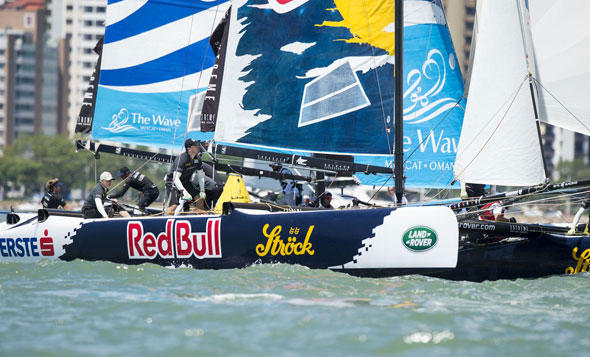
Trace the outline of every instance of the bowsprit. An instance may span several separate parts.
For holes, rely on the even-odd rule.
[[[157,236],[153,233],[149,232],[144,232],[143,224],[139,221],[130,221],[127,226],[127,239],[128,257],[131,259],[153,259],[158,256],[165,259],[182,258],[189,258],[193,256],[199,259],[208,258],[222,258],[220,239],[220,218],[213,218],[207,220],[205,232],[192,232],[190,221],[186,220],[180,220],[168,219],[166,223],[166,229]]]

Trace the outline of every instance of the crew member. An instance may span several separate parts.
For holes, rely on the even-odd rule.
[[[509,218],[505,217],[505,211],[504,207],[506,204],[506,202],[499,200],[495,201],[484,204],[480,209],[477,210],[478,215],[478,219],[482,220],[504,222],[516,222],[516,219],[513,217]],[[486,196],[485,184],[465,183],[465,186],[464,186],[467,197],[466,199],[472,199]]]
[[[486,194],[485,188],[485,184],[465,183],[464,187],[465,189],[465,193],[466,197],[462,194],[462,198],[476,198],[478,197],[485,196]]]
[[[486,204],[482,207],[479,215],[479,219],[482,220],[494,221],[503,222],[515,222],[516,220],[512,218],[510,219],[506,218],[504,215],[505,212],[502,201],[495,201]]]
[[[202,162],[202,168],[205,175],[204,179],[206,199],[205,197],[205,204],[207,208],[211,209],[223,191],[224,183],[220,176],[213,168],[213,166],[206,162]],[[191,183],[196,189],[198,186],[199,177],[198,174],[193,174],[191,178]]]
[[[45,208],[55,209],[62,208],[68,210],[72,210],[72,207],[65,201],[61,195],[61,188],[63,184],[62,184],[57,177],[48,181],[45,186],[46,187],[46,191],[41,201],[42,206]]]
[[[302,201],[301,206],[308,207],[316,207],[314,199],[308,195],[304,195],[302,199]]]
[[[196,194],[203,200],[206,198],[204,178],[205,176],[202,167],[201,146],[199,142],[189,138],[184,142],[185,151],[176,158],[171,168],[166,177],[167,186],[168,184],[170,193],[166,203],[168,213],[174,212],[175,215],[179,214],[184,208],[184,204],[190,202]],[[196,171],[199,191],[191,184],[191,177]]]
[[[395,192],[395,187],[390,186],[390,187],[387,188],[388,192],[388,193],[391,197],[392,203],[393,201],[394,206],[397,206],[398,201],[397,196]],[[402,196],[402,205],[407,205],[408,203],[407,196],[406,198],[405,191]],[[404,175],[403,178],[404,188],[407,176]]]
[[[582,204],[582,207],[580,207],[575,216],[570,226],[570,230],[567,233],[571,235],[576,233],[576,228],[584,212],[590,208],[590,193],[588,193],[585,198]]]
[[[280,182],[282,189],[283,193],[283,197],[279,203],[289,206],[296,206],[298,201],[300,201],[301,197],[301,193],[299,188],[294,180],[281,180]],[[281,172],[279,173],[284,174],[293,175],[290,169],[284,167],[279,163],[274,163],[269,165],[274,172]]]
[[[107,218],[110,216],[104,206],[104,202],[107,198],[107,192],[112,183],[113,178],[110,172],[105,172],[101,173],[99,182],[95,186],[89,193],[82,207],[82,212],[85,219],[92,218]],[[129,217],[129,215],[124,209],[119,211],[120,216]],[[111,200],[115,203],[117,203],[116,199]]]
[[[326,191],[321,197],[320,199],[320,203],[319,207],[321,208],[328,209],[333,209],[333,206],[331,205],[332,195],[331,193]]]
[[[137,171],[133,172],[127,167],[121,167],[117,175],[123,180],[123,186],[116,192],[108,195],[108,199],[114,199],[122,197],[127,191],[131,187],[139,191],[140,192],[138,202],[137,204],[140,211],[145,212],[145,208],[155,201],[159,195],[159,191],[156,185],[146,176]]]

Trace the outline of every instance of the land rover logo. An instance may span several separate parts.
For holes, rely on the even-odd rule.
[[[434,230],[424,226],[416,226],[418,227],[413,227],[407,230],[402,237],[402,241],[405,247],[412,251],[418,252],[425,251],[435,246],[437,242],[437,235]]]

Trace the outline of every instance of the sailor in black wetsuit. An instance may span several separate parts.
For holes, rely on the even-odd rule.
[[[61,195],[61,188],[62,184],[58,178],[50,179],[46,184],[46,192],[41,201],[42,206],[45,208],[56,209],[60,208],[71,210],[71,206],[65,201]]]
[[[206,196],[204,179],[205,175],[202,168],[201,146],[199,142],[189,138],[184,142],[185,152],[181,153],[175,160],[171,168],[166,177],[166,181],[170,192],[166,204],[168,212],[174,211],[175,215],[179,214],[184,208],[184,204],[191,201],[197,195],[204,200]],[[191,184],[191,176],[196,172],[198,179],[198,184],[200,192]]]
[[[215,206],[213,206],[223,191],[224,183],[220,176],[213,168],[213,166],[206,162],[202,162],[202,167],[205,174],[205,192],[206,196],[205,203],[205,208],[211,209]],[[192,175],[191,182],[194,188],[198,188],[198,175]]]
[[[123,186],[116,192],[108,195],[108,198],[113,199],[120,198],[127,192],[130,186],[131,187],[141,192],[137,204],[139,210],[143,213],[145,213],[145,208],[155,201],[159,195],[159,191],[155,184],[147,177],[138,171],[132,173],[130,169],[126,167],[123,167],[119,170],[118,175],[123,181]]]

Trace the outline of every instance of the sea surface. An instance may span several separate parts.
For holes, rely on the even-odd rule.
[[[243,269],[211,271],[186,268],[168,268],[152,265],[129,266],[105,262],[45,262],[35,263],[0,263],[0,356],[49,355],[275,355],[354,356],[363,355],[438,356],[473,355],[482,356],[517,355],[543,356],[586,355],[590,349],[590,308],[587,300],[590,290],[590,275],[562,276],[531,280],[501,281],[479,283],[447,281],[419,276],[378,279],[358,278],[334,272],[289,265],[258,265]]]

